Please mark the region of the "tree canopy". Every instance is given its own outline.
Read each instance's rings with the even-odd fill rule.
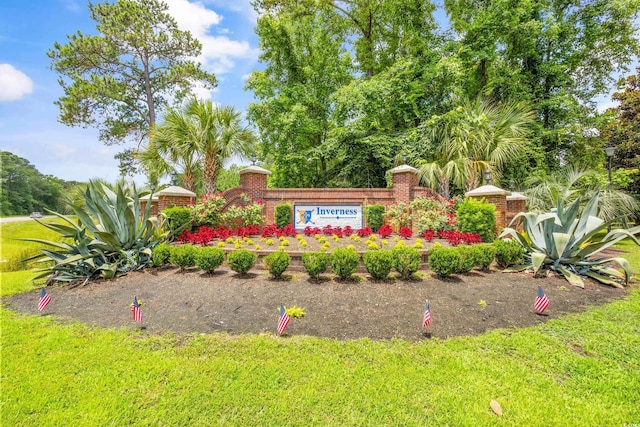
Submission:
[[[100,139],[107,144],[123,143],[131,139],[139,143],[144,140],[155,125],[159,115],[171,102],[178,102],[191,92],[193,85],[198,83],[212,89],[217,83],[214,75],[203,70],[200,65],[191,59],[200,54],[202,46],[190,33],[179,29],[174,18],[167,12],[168,6],[160,0],[118,0],[112,3],[89,3],[90,16],[96,23],[97,35],[85,34],[79,31],[69,36],[66,44],[55,43],[52,49],[47,53],[51,60],[51,68],[60,75],[59,82],[65,93],[56,103],[60,109],[59,121],[70,126],[97,127],[100,131]]]

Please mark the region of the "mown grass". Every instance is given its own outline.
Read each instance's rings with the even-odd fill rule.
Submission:
[[[411,343],[399,340],[383,341],[360,340],[344,342],[301,336],[279,338],[269,334],[236,336],[221,335],[151,336],[135,330],[105,330],[48,315],[24,316],[0,307],[0,320],[2,324],[0,422],[2,426],[113,425],[322,425],[399,425],[406,426],[443,425],[622,425],[640,422],[640,289],[635,288],[626,299],[527,329],[494,331],[480,336]],[[0,273],[2,296],[34,289],[29,271]],[[505,414],[499,419],[488,407],[492,398],[500,402]],[[636,245],[631,245],[630,259],[635,271],[640,271]]]
[[[21,241],[15,239],[22,238],[35,238],[53,241],[60,241],[59,235],[33,220],[15,222],[0,224],[0,259],[6,262],[0,262],[0,271],[17,271],[22,270],[28,267],[22,260],[39,253],[38,249],[45,246],[41,244]],[[62,220],[55,218],[45,218],[40,220],[45,223],[62,222]]]
[[[627,299],[535,327],[516,331],[498,330],[481,336],[410,343],[399,340],[377,342],[366,339],[346,342],[298,336],[280,338],[270,335],[147,336],[142,332],[123,330],[104,330],[47,316],[22,316],[2,307],[2,425],[128,425],[401,425],[495,425],[499,419],[488,409],[491,398],[499,401],[505,413],[501,421],[511,425],[621,425],[640,421],[640,308],[640,292],[636,288]],[[25,273],[2,273],[3,295],[24,290]]]

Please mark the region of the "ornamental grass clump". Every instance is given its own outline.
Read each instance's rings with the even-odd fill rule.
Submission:
[[[257,256],[254,252],[244,249],[236,250],[230,252],[227,256],[227,262],[230,268],[234,271],[240,274],[245,274],[254,266]]]
[[[286,252],[274,252],[266,256],[263,260],[264,264],[268,269],[271,275],[275,278],[281,278],[283,273],[288,267],[290,263],[291,259],[290,255]]]
[[[221,265],[224,261],[225,255],[223,250],[218,248],[212,247],[200,247],[196,248],[195,257],[195,265],[202,270],[206,271],[208,273],[212,272]]]
[[[316,280],[320,274],[325,273],[328,267],[329,261],[329,255],[323,252],[307,252],[302,254],[302,263],[310,277]]]
[[[388,276],[393,266],[393,256],[390,250],[371,250],[365,252],[363,256],[363,260],[366,268],[369,273],[375,279],[386,279]]]
[[[622,240],[628,238],[638,245],[640,244],[635,235],[640,234],[640,225],[629,229],[615,229],[608,232],[602,237],[598,237],[611,225],[619,221],[619,217],[606,222],[597,216],[599,193],[596,193],[586,204],[581,212],[578,199],[565,208],[559,198],[555,212],[539,214],[521,212],[514,217],[512,224],[520,220],[524,232],[522,233],[512,228],[505,228],[500,237],[510,237],[521,246],[526,254],[526,262],[535,273],[543,269],[549,269],[561,273],[573,285],[584,287],[583,277],[585,276],[616,287],[622,287],[621,282],[628,284],[631,272],[631,267],[628,261],[622,257],[602,258],[595,258],[600,252]],[[611,263],[616,263],[622,267],[622,272],[605,265]]]
[[[339,276],[340,279],[344,280],[350,278],[352,274],[356,272],[359,264],[359,255],[355,250],[347,248],[338,248],[333,251],[330,256],[332,272]]]

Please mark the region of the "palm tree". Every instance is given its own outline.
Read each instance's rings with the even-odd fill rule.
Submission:
[[[586,170],[576,165],[570,165],[560,171],[542,176],[532,176],[526,183],[529,188],[523,192],[529,197],[528,206],[529,211],[547,212],[556,207],[558,199],[570,204],[577,199],[584,205],[597,191],[600,195],[598,202],[599,217],[606,221],[618,218],[624,223],[627,217],[635,215],[640,209],[640,203],[633,197],[621,191],[610,188],[606,181],[597,179],[598,172],[591,170]]]
[[[194,98],[181,110],[170,109],[163,123],[158,126],[151,138],[151,146],[146,155],[151,165],[159,172],[165,171],[166,167],[160,159],[164,160],[167,164],[179,164],[182,169],[184,185],[191,191],[195,190],[196,164],[202,167],[204,187],[206,193],[215,193],[217,177],[225,160],[235,154],[242,157],[252,149],[255,139],[253,133],[241,123],[240,114],[231,106],[218,106],[209,101],[200,101]]]
[[[500,178],[502,166],[515,159],[523,150],[530,127],[535,118],[533,111],[523,103],[495,104],[483,98],[479,98],[474,101],[464,100],[460,106],[441,117],[436,118],[428,127],[423,138],[424,143],[434,146],[437,154],[435,158],[420,165],[421,179],[432,188],[438,190],[443,197],[449,197],[449,187],[450,183],[469,191],[478,186],[480,178],[486,169],[491,169],[496,177]]]

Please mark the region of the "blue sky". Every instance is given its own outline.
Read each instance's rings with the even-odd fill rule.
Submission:
[[[117,161],[113,157],[124,146],[106,146],[98,141],[96,129],[71,128],[57,122],[58,108],[53,104],[63,93],[57,82],[58,76],[49,68],[50,62],[46,54],[55,42],[65,43],[67,36],[79,30],[85,33],[95,33],[94,22],[90,19],[86,0],[0,0],[0,150],[9,151],[28,160],[43,174],[50,174],[66,180],[87,181],[95,177],[113,181],[118,177]],[[197,93],[202,98],[209,98],[218,103],[232,105],[244,113],[253,96],[243,90],[245,77],[258,67],[258,41],[254,31],[256,16],[248,0],[165,0],[181,29],[188,30],[203,43],[203,53],[199,60],[206,69],[215,73],[220,85],[210,93]],[[609,95],[603,95],[597,100],[600,111],[613,105]],[[437,20],[444,24],[446,17],[441,7],[436,14]],[[137,183],[144,184],[144,178],[138,176]]]
[[[43,174],[50,174],[66,180],[87,181],[92,178],[102,178],[113,182],[118,176],[117,161],[112,158],[124,146],[106,146],[97,140],[97,131],[93,129],[71,128],[57,122],[59,110],[53,102],[64,94],[57,82],[58,77],[55,72],[49,69],[50,61],[46,54],[55,42],[66,43],[67,36],[79,30],[85,33],[95,33],[95,23],[90,19],[86,0],[0,0],[0,150],[9,151],[28,160]],[[210,96],[214,102],[233,105],[242,112],[253,98],[250,93],[243,91],[244,80],[258,65],[257,38],[253,30],[256,16],[248,0],[165,0],[181,29],[188,29],[203,43],[203,53],[199,60],[206,69],[215,73],[220,85],[210,93],[198,93],[202,97]],[[144,179],[136,179],[140,184]]]

